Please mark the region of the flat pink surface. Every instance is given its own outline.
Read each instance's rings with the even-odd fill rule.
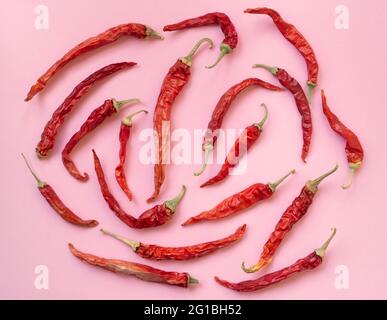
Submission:
[[[387,268],[386,246],[386,156],[385,127],[387,113],[384,100],[386,65],[386,22],[383,14],[387,9],[386,1],[367,1],[367,7],[360,1],[344,1],[350,11],[350,26],[348,30],[337,30],[334,25],[336,1],[228,1],[155,1],[61,1],[45,0],[50,15],[49,30],[36,30],[34,9],[40,2],[30,1],[7,1],[0,12],[0,49],[1,143],[1,206],[0,239],[1,257],[0,298],[62,299],[308,299],[387,298],[385,272]],[[301,143],[300,119],[289,92],[275,93],[253,89],[239,98],[225,120],[224,128],[242,129],[261,116],[260,103],[265,101],[270,110],[270,117],[260,141],[249,153],[247,174],[232,177],[219,186],[202,190],[198,186],[216,172],[218,167],[214,164],[200,179],[192,176],[199,164],[170,166],[160,202],[174,196],[184,182],[189,190],[171,223],[157,229],[134,231],[122,224],[108,208],[100,193],[93,169],[91,149],[96,149],[104,165],[110,186],[124,208],[136,215],[148,208],[145,200],[153,190],[153,166],[139,163],[137,152],[143,143],[138,138],[141,129],[152,127],[152,115],[137,118],[130,145],[127,174],[135,196],[134,203],[128,203],[115,181],[113,172],[117,161],[119,116],[107,121],[75,150],[74,158],[80,169],[88,172],[92,179],[83,185],[68,175],[61,162],[60,150],[90,112],[107,98],[141,98],[148,110],[153,111],[161,83],[169,67],[201,37],[211,37],[215,43],[214,50],[201,49],[194,61],[192,80],[177,101],[173,111],[173,128],[205,129],[215,103],[224,91],[244,78],[256,76],[276,84],[276,79],[263,70],[251,70],[252,63],[266,63],[286,67],[303,85],[307,79],[304,60],[283,38],[267,17],[243,14],[243,8],[267,5],[276,9],[303,32],[315,49],[321,67],[320,88],[325,88],[331,108],[359,135],[366,153],[364,166],[357,175],[353,188],[345,193],[339,186],[347,180],[348,172],[343,141],[331,131],[322,113],[318,89],[312,103],[314,134],[307,166],[300,161]],[[261,292],[242,294],[225,289],[214,282],[214,275],[233,281],[252,279],[258,275],[245,275],[240,268],[240,262],[253,263],[278,219],[306,182],[331,168],[337,161],[341,169],[323,184],[308,214],[293,230],[281,247],[268,271],[279,269],[308,254],[326,239],[332,226],[337,226],[338,232],[321,267]],[[208,70],[203,67],[215,59],[223,35],[217,27],[209,27],[165,34],[165,41],[148,41],[125,39],[87,55],[68,66],[49,84],[44,92],[28,103],[23,102],[27,91],[41,73],[75,44],[112,26],[127,22],[143,22],[161,31],[163,25],[213,11],[228,13],[238,29],[241,43],[216,69]],[[21,151],[26,153],[39,175],[53,186],[69,206],[82,217],[98,219],[101,226],[146,243],[176,246],[212,240],[228,235],[244,222],[248,224],[247,234],[240,243],[194,261],[180,262],[154,262],[141,259],[122,244],[101,234],[97,228],[86,230],[70,225],[60,219],[41,197],[20,156]],[[55,151],[49,159],[40,161],[34,155],[34,148],[50,115],[76,84],[101,66],[125,60],[138,62],[139,66],[111,77],[92,90],[73,113],[60,133]],[[188,272],[200,280],[200,284],[187,290],[118,276],[82,263],[71,255],[67,247],[68,241],[84,251],[103,256],[145,263],[161,269]],[[282,185],[272,199],[230,219],[183,228],[179,225],[192,215],[209,208],[225,197],[254,183],[273,181],[293,167],[298,173]],[[36,265],[47,265],[49,272],[49,290],[37,290],[34,285]],[[349,270],[349,288],[341,291],[335,287],[335,267],[344,264]],[[120,115],[127,114],[142,107],[134,105]]]

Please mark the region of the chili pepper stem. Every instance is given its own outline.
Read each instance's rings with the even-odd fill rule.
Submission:
[[[124,243],[130,247],[135,253],[136,251],[140,245],[140,242],[130,240],[124,237],[104,229],[100,229],[100,231],[104,234],[112,237]]]
[[[189,275],[188,280],[188,284],[197,284],[200,282],[198,280]]]
[[[315,250],[316,255],[321,256],[319,257],[324,258],[327,249],[330,243],[334,237],[336,233],[336,228],[332,228],[332,233],[326,242],[319,248]]]
[[[165,202],[165,206],[170,209],[173,213],[175,212],[177,207],[183,198],[186,192],[186,187],[187,186],[183,185],[181,190],[178,195],[174,198]]]
[[[155,39],[164,40],[164,37],[159,33],[150,27],[148,26],[146,26],[146,37],[147,39],[151,38]]]
[[[113,99],[112,98],[113,106],[115,108],[116,112],[119,112],[122,107],[128,105],[136,104],[141,102],[140,100],[135,98],[136,99],[132,99],[117,101],[119,100]]]
[[[274,75],[276,75],[278,71],[278,68],[277,67],[273,67],[263,64],[257,64],[253,65],[253,68],[261,68],[265,69]]]
[[[315,193],[317,190],[320,183],[326,178],[335,172],[336,172],[339,166],[336,163],[336,165],[333,169],[314,180],[308,181],[306,185],[309,189],[311,192]]]
[[[314,88],[316,87],[316,84],[309,82],[307,82],[307,99],[310,105],[311,103],[312,97]]]
[[[39,178],[34,171],[33,171],[31,166],[25,155],[23,153],[21,154],[29,170],[33,176],[36,180],[37,182],[38,188],[43,188],[46,184],[45,182],[39,179]]]
[[[201,45],[205,42],[206,42],[209,44],[209,48],[212,49],[213,47],[213,42],[211,39],[207,38],[202,38],[204,39],[199,40],[196,44],[192,49],[188,55],[184,57],[181,57],[179,60],[185,64],[190,67],[192,66],[192,61],[193,57]]]
[[[213,145],[211,144],[206,144],[204,147],[204,157],[202,165],[200,170],[199,171],[194,173],[195,176],[200,176],[205,170],[206,169],[209,158],[209,156],[213,149]]]
[[[209,69],[213,68],[222,60],[225,55],[230,53],[232,52],[232,48],[227,44],[221,44],[220,49],[220,53],[217,59],[214,64],[206,66],[207,69]]]
[[[278,180],[272,183],[268,183],[269,188],[270,188],[273,193],[275,192],[277,187],[287,178],[291,175],[295,174],[296,172],[297,171],[293,169],[287,174]]]
[[[256,127],[261,131],[262,131],[264,125],[268,118],[268,109],[266,105],[267,104],[262,103],[261,106],[262,107],[264,108],[264,112],[265,112],[263,119],[258,123],[255,124]]]
[[[346,190],[350,188],[352,185],[354,176],[356,172],[360,167],[362,163],[363,162],[359,162],[355,163],[351,163],[349,164],[350,172],[349,182],[346,185],[342,185],[342,189]]]
[[[132,121],[135,116],[141,113],[149,114],[147,110],[140,110],[122,119],[122,124],[123,124],[127,126],[132,126],[133,121]]]

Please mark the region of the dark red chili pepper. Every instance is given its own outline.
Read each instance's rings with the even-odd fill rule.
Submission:
[[[133,62],[124,62],[120,63],[113,63],[98,70],[79,83],[67,97],[60,106],[56,109],[51,118],[47,123],[41,135],[41,139],[36,148],[36,153],[39,158],[47,156],[49,151],[54,147],[56,136],[60,128],[63,124],[67,116],[70,114],[74,107],[78,102],[90,89],[96,83],[110,75],[123,69],[131,67],[138,63]]]
[[[150,245],[135,241],[126,238],[108,231],[101,229],[101,232],[123,242],[129,246],[135,253],[144,258],[156,260],[188,260],[197,258],[233,244],[238,241],[244,236],[246,228],[246,224],[237,229],[234,233],[222,239],[194,245],[181,247],[163,247],[156,245]]]
[[[264,246],[258,263],[249,268],[245,268],[244,262],[242,264],[242,268],[245,272],[250,273],[256,272],[265,266],[270,264],[277,249],[286,235],[290,232],[292,228],[307,212],[314,199],[315,194],[317,193],[319,184],[338,169],[337,164],[334,169],[314,180],[308,181],[301,191],[300,195],[296,197],[290,206],[288,207],[279,220],[274,230],[269,237],[269,238]]]
[[[154,38],[159,39],[163,39],[163,37],[151,28],[142,24],[132,23],[123,24],[113,27],[98,35],[90,38],[80,43],[69,51],[60,59],[51,66],[36,82],[31,88],[25,100],[26,101],[30,100],[38,93],[43,90],[51,78],[65,66],[74,59],[83,54],[111,43],[123,36],[130,36],[141,39]]]
[[[296,79],[290,76],[286,70],[280,68],[267,66],[261,64],[257,64],[253,66],[256,68],[260,67],[265,69],[272,73],[275,77],[276,76],[280,83],[293,94],[297,108],[302,118],[303,144],[301,159],[306,163],[306,158],[309,152],[313,129],[312,126],[312,119],[311,112],[308,100],[301,86]]]
[[[268,8],[257,8],[255,9],[247,9],[243,12],[247,13],[258,14],[264,14],[270,16],[277,27],[282,34],[300,53],[304,58],[307,66],[308,76],[307,87],[308,85],[308,100],[310,103],[313,89],[317,86],[318,79],[319,67],[315,54],[312,48],[308,42],[302,34],[297,29],[294,25],[290,24],[283,20],[279,13],[272,9]]]
[[[190,285],[199,283],[199,282],[187,273],[172,272],[160,270],[147,265],[126,261],[114,259],[108,259],[85,253],[78,250],[70,243],[68,245],[72,254],[79,259],[90,264],[112,272],[127,275],[131,275],[145,281],[163,283],[187,288]]]
[[[240,136],[235,142],[232,148],[229,152],[218,174],[200,186],[201,188],[218,183],[228,177],[230,169],[235,167],[238,164],[239,160],[243,155],[243,153],[247,152],[251,147],[259,138],[262,132],[263,128],[268,116],[268,112],[267,108],[265,104],[261,104],[265,110],[265,114],[263,119],[259,122],[247,127]]]
[[[128,140],[129,140],[133,117],[143,112],[148,113],[149,112],[145,110],[141,110],[129,116],[124,118],[121,122],[120,130],[119,135],[120,146],[119,155],[119,163],[115,170],[115,176],[117,181],[119,185],[126,195],[131,202],[132,199],[132,193],[129,188],[127,183],[126,176],[124,170],[124,166],[126,159],[126,149]]]
[[[146,201],[151,202],[156,200],[159,195],[161,187],[165,179],[165,157],[167,154],[165,138],[166,139],[170,136],[165,133],[165,125],[170,123],[172,106],[176,98],[190,79],[191,73],[192,60],[194,55],[202,43],[207,42],[210,46],[211,49],[213,45],[212,40],[205,38],[200,40],[186,57],[179,58],[175,64],[170,69],[163,82],[155,109],[154,114],[153,121],[156,143],[156,163],[154,167],[154,191],[151,197]]]
[[[217,277],[215,277],[216,282],[225,287],[236,291],[245,292],[250,292],[260,290],[277,283],[287,279],[291,277],[297,273],[305,271],[314,269],[319,266],[322,262],[329,244],[333,238],[336,232],[336,229],[334,229],[330,237],[320,248],[315,250],[304,258],[298,260],[290,266],[274,272],[265,275],[257,279],[253,280],[244,281],[237,283],[231,283],[225,280],[222,280]]]
[[[269,90],[276,91],[282,91],[283,89],[271,84],[261,80],[257,78],[248,78],[237,84],[233,86],[225,92],[218,102],[213,112],[204,137],[204,141],[202,147],[205,153],[202,168],[194,175],[198,176],[202,174],[206,168],[209,156],[215,145],[217,140],[217,131],[221,128],[223,120],[232,103],[241,92],[248,88],[252,86],[256,86],[264,88]]]
[[[321,92],[323,111],[330,125],[330,127],[346,141],[346,145],[345,150],[350,170],[350,179],[347,185],[342,186],[343,189],[347,189],[351,187],[355,173],[359,169],[362,164],[364,156],[364,152],[361,144],[358,138],[355,133],[354,133],[342,123],[336,115],[332,112],[328,106],[326,97],[323,89]]]
[[[118,218],[130,227],[139,229],[159,226],[164,224],[170,220],[175,212],[178,205],[181,201],[186,191],[186,187],[184,185],[178,195],[174,198],[145,211],[137,218],[125,212],[121,207],[110,191],[107,184],[102,166],[98,157],[93,149],[94,164],[96,173],[100,187],[103,196],[110,209],[115,213]]]
[[[39,179],[35,173],[32,169],[26,157],[22,154],[26,164],[31,173],[34,177],[36,179],[39,191],[49,204],[54,210],[55,212],[59,214],[61,218],[68,222],[78,226],[87,227],[94,227],[98,225],[98,222],[95,220],[83,220],[68,208],[62,201],[51,186]]]
[[[70,174],[75,178],[80,181],[87,181],[89,177],[87,173],[81,174],[75,165],[73,161],[70,156],[70,154],[76,145],[88,134],[96,128],[109,117],[119,112],[123,106],[130,104],[138,103],[141,102],[137,99],[118,101],[114,99],[105,100],[105,101],[102,105],[94,110],[83,124],[79,130],[79,131],[75,133],[67,143],[64,148],[62,152],[62,161],[65,167]]]
[[[286,178],[295,173],[295,170],[292,170],[286,175],[277,181],[273,183],[264,184],[260,183],[252,185],[244,190],[237,193],[229,197],[222,201],[212,209],[201,213],[195,216],[190,218],[181,225],[185,226],[207,220],[215,220],[230,216],[237,213],[242,210],[250,207],[258,202],[268,199],[273,195],[277,188]]]
[[[220,53],[215,63],[207,68],[212,68],[216,66],[222,59],[225,55],[230,53],[236,48],[238,41],[238,35],[236,30],[233,24],[230,19],[226,14],[218,12],[213,12],[194,18],[189,19],[179,22],[175,24],[168,25],[163,28],[163,31],[173,31],[191,28],[211,25],[215,24],[219,25],[225,37],[220,46]]]

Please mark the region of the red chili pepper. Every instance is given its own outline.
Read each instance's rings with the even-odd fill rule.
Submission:
[[[30,100],[38,93],[44,89],[51,78],[65,66],[74,59],[83,54],[104,46],[109,44],[117,40],[123,36],[130,36],[141,39],[154,38],[159,39],[163,39],[163,37],[151,28],[142,24],[132,23],[123,24],[113,27],[98,35],[90,38],[80,43],[69,51],[60,59],[51,66],[36,82],[31,88],[25,100],[26,101]]]
[[[218,102],[213,112],[204,137],[204,141],[202,147],[205,153],[203,163],[201,169],[195,173],[195,176],[199,176],[204,172],[207,165],[208,159],[211,152],[213,150],[217,140],[217,131],[221,128],[223,120],[232,103],[241,92],[248,88],[252,86],[256,86],[264,88],[269,90],[276,91],[282,91],[283,89],[271,84],[261,80],[257,78],[248,78],[237,84],[233,86],[225,92]]]
[[[222,280],[217,277],[215,277],[216,282],[225,287],[236,291],[245,292],[250,292],[260,290],[282,281],[287,279],[291,277],[297,273],[305,271],[314,269],[319,266],[322,262],[329,244],[333,238],[336,233],[336,229],[333,229],[333,232],[330,237],[320,248],[315,250],[310,254],[303,258],[298,260],[290,266],[274,272],[265,275],[259,278],[254,280],[250,280],[237,283],[231,283],[225,280]]]
[[[201,213],[195,216],[190,218],[181,225],[185,226],[207,220],[215,220],[230,216],[237,213],[242,210],[250,207],[258,202],[268,199],[273,195],[277,188],[286,178],[295,173],[295,170],[292,170],[286,175],[277,181],[273,183],[264,184],[260,183],[254,184],[244,190],[237,193],[229,197],[222,201],[212,209]]]
[[[132,198],[132,193],[129,188],[127,183],[126,176],[124,170],[124,166],[126,159],[126,149],[128,140],[129,140],[131,128],[133,123],[132,121],[133,117],[143,112],[147,114],[149,112],[145,110],[141,110],[129,116],[124,118],[121,123],[119,137],[120,144],[119,159],[119,163],[115,170],[115,176],[117,181],[119,185],[126,195],[131,202]]]
[[[294,25],[290,24],[283,20],[279,13],[272,9],[268,8],[257,8],[255,9],[247,9],[243,12],[247,13],[258,14],[264,14],[270,16],[278,29],[282,34],[300,53],[304,58],[307,66],[308,76],[307,86],[308,88],[308,98],[309,104],[311,101],[312,93],[313,89],[317,86],[318,79],[319,67],[315,54],[311,46],[302,34],[297,29]]]
[[[130,104],[138,103],[141,102],[137,99],[118,101],[114,99],[109,99],[104,102],[101,106],[97,108],[92,112],[84,123],[81,127],[78,132],[75,133],[67,143],[64,148],[62,152],[62,161],[65,167],[70,174],[75,178],[80,181],[87,181],[89,177],[87,173],[81,174],[75,165],[73,161],[70,156],[70,154],[76,145],[88,134],[96,128],[109,117],[119,112],[123,106]]]
[[[131,228],[141,229],[159,226],[164,224],[170,220],[175,212],[178,205],[184,196],[187,188],[184,185],[178,195],[172,199],[145,211],[137,218],[125,212],[121,207],[110,191],[108,187],[100,160],[93,149],[94,164],[96,173],[100,187],[103,196],[110,209],[115,213],[118,218]]]
[[[51,118],[47,123],[41,135],[41,139],[36,148],[36,153],[39,158],[47,156],[49,151],[54,147],[56,136],[60,128],[64,123],[66,118],[72,111],[74,107],[78,102],[90,89],[93,86],[98,82],[110,75],[123,69],[131,67],[138,63],[133,62],[124,62],[120,63],[113,63],[98,70],[79,83],[67,97],[60,106],[56,109]]]
[[[308,100],[301,86],[296,79],[290,76],[286,70],[280,68],[267,66],[261,64],[257,64],[253,66],[256,68],[264,68],[276,76],[280,83],[293,94],[298,110],[302,118],[303,144],[301,159],[306,163],[306,158],[309,152],[313,129],[312,126],[312,119],[311,112]]]
[[[265,104],[261,104],[265,110],[265,114],[263,119],[258,123],[256,123],[246,128],[235,142],[232,149],[229,152],[218,174],[200,186],[201,188],[218,183],[228,177],[230,169],[235,167],[238,163],[243,153],[247,152],[251,147],[259,138],[262,132],[263,128],[268,116],[268,112],[267,108]]]
[[[272,233],[264,246],[258,263],[249,268],[245,268],[244,262],[242,264],[242,268],[245,272],[250,273],[257,272],[266,265],[270,264],[277,249],[285,237],[296,223],[303,218],[313,201],[315,194],[317,193],[319,184],[327,177],[334,173],[338,168],[337,164],[334,169],[314,180],[308,181],[301,191],[300,195],[296,197],[290,206],[286,210],[281,217]]]
[[[364,156],[364,152],[360,142],[358,138],[355,133],[354,133],[342,123],[336,115],[332,112],[328,106],[326,97],[324,91],[321,91],[323,111],[332,129],[338,134],[346,141],[346,145],[345,150],[350,170],[350,179],[347,185],[342,186],[343,189],[347,189],[351,187],[355,173],[359,169],[362,164]]]
[[[244,236],[246,228],[246,224],[237,229],[234,233],[222,239],[194,245],[181,247],[163,247],[151,244],[151,245],[131,240],[103,229],[101,229],[101,232],[125,243],[137,254],[143,258],[157,260],[188,260],[197,258],[233,244],[238,241]]]
[[[230,53],[236,48],[238,41],[238,35],[236,30],[233,24],[230,19],[226,14],[218,12],[212,12],[198,17],[185,20],[175,24],[168,25],[163,28],[163,31],[173,31],[191,28],[211,25],[215,24],[219,25],[225,37],[220,46],[220,53],[216,61],[213,65],[208,66],[205,68],[212,68],[216,66],[222,59],[225,55]]]
[[[187,288],[190,285],[199,283],[199,282],[187,273],[172,272],[160,270],[147,265],[126,261],[114,259],[108,259],[85,253],[78,250],[70,243],[68,245],[72,254],[79,259],[90,264],[115,273],[126,275],[131,275],[144,281],[155,282],[178,286]]]
[[[98,225],[98,222],[95,220],[83,220],[68,208],[62,201],[51,186],[39,179],[38,177],[32,169],[26,157],[22,154],[26,164],[31,173],[34,177],[36,179],[39,191],[49,204],[53,208],[55,212],[59,214],[61,218],[68,222],[78,226],[87,227],[94,227]]]
[[[200,40],[186,57],[179,58],[175,64],[170,69],[163,82],[155,109],[154,113],[153,122],[154,130],[155,134],[157,155],[156,156],[156,163],[154,167],[154,191],[151,197],[146,201],[151,202],[156,200],[159,195],[161,187],[165,179],[165,162],[164,157],[167,153],[165,140],[170,136],[164,132],[166,123],[170,123],[172,107],[176,98],[190,79],[191,73],[192,60],[194,55],[202,43],[207,42],[210,46],[211,49],[213,45],[212,40],[205,38]]]

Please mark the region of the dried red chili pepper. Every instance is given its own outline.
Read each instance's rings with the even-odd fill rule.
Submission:
[[[335,168],[316,179],[311,181],[308,181],[304,187],[303,187],[299,196],[295,198],[291,205],[288,207],[279,220],[273,232],[272,232],[264,246],[258,263],[249,268],[245,267],[244,263],[242,263],[242,268],[245,272],[250,273],[256,272],[265,266],[270,264],[277,249],[286,235],[290,232],[292,228],[307,212],[314,199],[315,194],[317,193],[319,184],[327,177],[334,173],[338,168],[337,164]]]
[[[176,98],[190,79],[192,62],[193,57],[202,43],[207,42],[212,49],[213,43],[211,39],[203,38],[198,42],[187,56],[178,59],[176,63],[171,67],[163,82],[155,109],[154,113],[153,122],[156,142],[156,163],[154,167],[154,191],[151,197],[146,201],[151,202],[156,200],[159,195],[161,187],[165,179],[165,164],[164,157],[167,153],[165,139],[169,135],[162,131],[166,123],[170,123],[172,106]]]
[[[257,78],[248,78],[237,84],[233,86],[224,93],[218,102],[213,112],[204,137],[204,141],[202,146],[204,153],[204,158],[203,163],[201,169],[194,174],[198,176],[202,174],[206,168],[209,156],[215,145],[217,140],[217,131],[221,128],[223,120],[232,103],[242,91],[252,86],[256,86],[264,88],[269,90],[276,91],[282,91],[283,89],[271,84],[261,80]]]
[[[247,9],[243,12],[247,13],[258,14],[263,14],[267,15],[271,17],[274,23],[282,34],[300,53],[304,58],[307,66],[308,76],[307,86],[308,88],[308,94],[307,97],[310,104],[313,89],[317,86],[319,67],[315,54],[311,46],[302,34],[297,29],[294,25],[290,24],[283,20],[279,13],[272,9],[268,8],[257,8],[255,9]]]
[[[330,125],[330,127],[346,141],[346,145],[345,150],[350,170],[350,179],[348,184],[342,186],[343,189],[347,189],[351,187],[355,173],[359,169],[362,164],[364,156],[364,152],[360,142],[357,136],[339,120],[339,118],[332,112],[328,106],[327,100],[323,89],[321,92],[323,111]]]
[[[237,229],[234,233],[222,239],[183,247],[163,247],[156,245],[151,245],[131,240],[103,229],[101,229],[101,232],[123,242],[129,246],[135,253],[144,258],[156,260],[188,260],[197,258],[233,244],[238,241],[244,236],[246,228],[246,224]]]
[[[208,66],[205,68],[212,68],[216,66],[222,59],[225,55],[230,53],[236,48],[238,41],[238,35],[234,25],[226,14],[218,12],[213,12],[194,18],[189,19],[179,22],[175,24],[168,25],[163,28],[163,31],[173,31],[191,28],[211,25],[215,24],[219,25],[225,37],[220,46],[220,53],[216,61],[213,65]]]
[[[118,101],[114,99],[105,100],[105,101],[102,105],[94,110],[83,124],[79,130],[79,131],[75,133],[67,143],[64,148],[62,152],[62,161],[65,167],[70,174],[75,178],[80,181],[87,181],[89,177],[87,173],[81,174],[75,165],[73,161],[70,156],[70,154],[76,145],[88,134],[96,128],[109,117],[119,112],[123,106],[130,104],[138,103],[141,102],[137,99]]]
[[[216,220],[230,216],[237,213],[242,210],[250,207],[258,202],[268,199],[273,195],[277,188],[286,178],[295,173],[295,170],[292,170],[286,175],[277,181],[273,183],[264,184],[260,183],[254,184],[244,190],[237,193],[229,197],[222,201],[212,209],[203,212],[195,216],[190,218],[181,225],[185,226],[207,220]]]
[[[127,275],[131,275],[145,281],[155,282],[178,286],[187,288],[190,285],[199,283],[198,281],[187,273],[173,272],[165,271],[146,265],[138,263],[114,259],[109,259],[103,258],[90,254],[84,253],[78,250],[70,243],[68,245],[72,254],[79,259],[90,264],[112,272]]]
[[[133,123],[132,118],[140,113],[149,113],[145,110],[140,110],[129,116],[124,118],[121,122],[120,130],[119,135],[120,146],[119,155],[119,163],[115,170],[115,176],[117,181],[119,185],[126,195],[131,202],[132,198],[132,193],[129,188],[127,183],[126,176],[124,170],[124,166],[126,159],[126,151],[127,143],[129,139],[131,128]]]
[[[261,64],[257,64],[252,67],[259,68],[263,68],[267,70],[277,77],[280,83],[293,94],[297,108],[302,118],[303,144],[301,159],[306,163],[306,158],[309,152],[313,129],[312,126],[312,119],[311,112],[308,100],[301,86],[296,79],[290,76],[286,70],[280,68],[267,66]]]
[[[90,89],[93,86],[98,82],[110,75],[123,69],[131,67],[138,63],[132,62],[123,62],[121,63],[116,63],[108,65],[98,70],[79,83],[54,112],[51,118],[47,123],[41,135],[41,139],[36,148],[36,153],[39,158],[47,156],[49,151],[54,147],[56,136],[60,128],[63,124],[66,118],[71,112],[75,106],[79,101]]]
[[[251,147],[259,138],[262,132],[263,128],[268,116],[268,112],[267,108],[265,104],[261,104],[265,110],[265,114],[263,118],[260,122],[247,127],[240,136],[235,142],[232,148],[229,152],[218,174],[200,186],[202,188],[207,186],[212,185],[224,180],[229,174],[230,169],[235,167],[238,163],[244,152],[247,152]]]
[[[326,251],[331,241],[336,233],[336,229],[334,228],[332,233],[328,240],[318,249],[315,250],[310,254],[303,258],[298,260],[290,266],[274,272],[264,275],[258,279],[239,282],[240,283],[231,283],[225,280],[222,280],[217,277],[215,277],[216,282],[225,287],[236,291],[245,292],[250,292],[260,290],[282,281],[287,279],[291,277],[297,273],[305,271],[314,269],[321,264],[326,253]]]
[[[43,90],[51,78],[65,66],[74,59],[83,54],[111,43],[123,36],[130,36],[141,39],[153,38],[160,39],[164,39],[161,35],[148,26],[136,23],[130,23],[126,24],[123,24],[113,27],[98,35],[90,38],[80,43],[69,51],[60,59],[51,66],[36,82],[31,88],[25,100],[26,101],[30,100],[38,93]]]
[[[120,206],[118,202],[110,191],[106,181],[101,163],[95,151],[93,149],[94,164],[96,173],[100,187],[103,196],[110,209],[115,213],[118,218],[130,227],[139,229],[160,226],[168,222],[172,217],[175,212],[177,207],[186,193],[186,187],[182,185],[182,189],[176,197],[163,203],[145,211],[137,218],[125,212]]]
[[[98,222],[95,220],[83,220],[68,208],[62,201],[51,186],[45,182],[39,179],[38,177],[32,169],[26,157],[22,153],[22,155],[27,166],[31,173],[34,177],[36,179],[39,191],[49,204],[54,210],[55,212],[59,214],[61,218],[68,222],[78,226],[87,227],[94,227],[98,225]]]

